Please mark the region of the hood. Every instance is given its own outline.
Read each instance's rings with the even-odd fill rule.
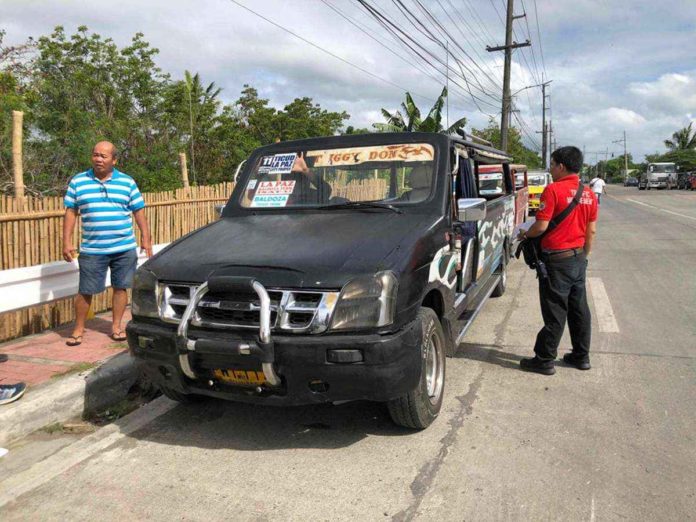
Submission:
[[[302,212],[287,214],[265,213],[224,218],[185,237],[148,261],[146,268],[153,271],[159,280],[201,283],[213,275],[232,275],[254,277],[267,287],[318,288],[337,289],[354,277],[394,268],[407,256],[415,240],[436,221],[437,217],[408,213],[399,214],[383,211],[370,212],[352,211],[331,211],[322,213]]]

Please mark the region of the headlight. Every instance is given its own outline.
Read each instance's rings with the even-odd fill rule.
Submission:
[[[390,271],[376,273],[374,276],[357,278],[349,282],[343,287],[336,306],[331,324],[331,330],[359,329],[385,326],[393,323],[396,305],[397,283],[396,276]]]
[[[132,315],[139,316],[158,317],[157,280],[156,276],[150,271],[141,268],[137,270],[134,279],[132,294]]]

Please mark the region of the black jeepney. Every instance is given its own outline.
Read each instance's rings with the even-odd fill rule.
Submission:
[[[126,328],[130,350],[142,362],[152,380],[172,399],[183,401],[205,396],[272,405],[294,405],[353,400],[385,401],[395,423],[412,428],[426,428],[438,415],[444,395],[446,356],[452,354],[488,297],[504,293],[514,222],[514,186],[491,194],[479,194],[478,165],[488,163],[502,164],[508,170],[509,157],[495,149],[465,139],[425,133],[396,133],[319,138],[275,144],[257,149],[248,159],[220,219],[172,243],[138,269],[133,291],[133,319]]]

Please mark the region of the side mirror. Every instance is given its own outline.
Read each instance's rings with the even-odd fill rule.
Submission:
[[[224,210],[225,206],[224,204],[219,204],[221,205],[215,205],[215,210],[219,218],[222,214]]]
[[[458,200],[458,206],[459,220],[465,222],[477,221],[485,219],[487,207],[486,206],[486,200],[482,198],[463,198]]]

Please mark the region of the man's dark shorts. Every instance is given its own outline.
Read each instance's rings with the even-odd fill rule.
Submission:
[[[107,269],[111,268],[111,287],[118,289],[126,289],[131,287],[137,264],[137,248],[125,252],[100,255],[80,254],[78,258],[79,268],[79,293],[83,295],[92,295],[100,293],[105,290],[105,285]]]

